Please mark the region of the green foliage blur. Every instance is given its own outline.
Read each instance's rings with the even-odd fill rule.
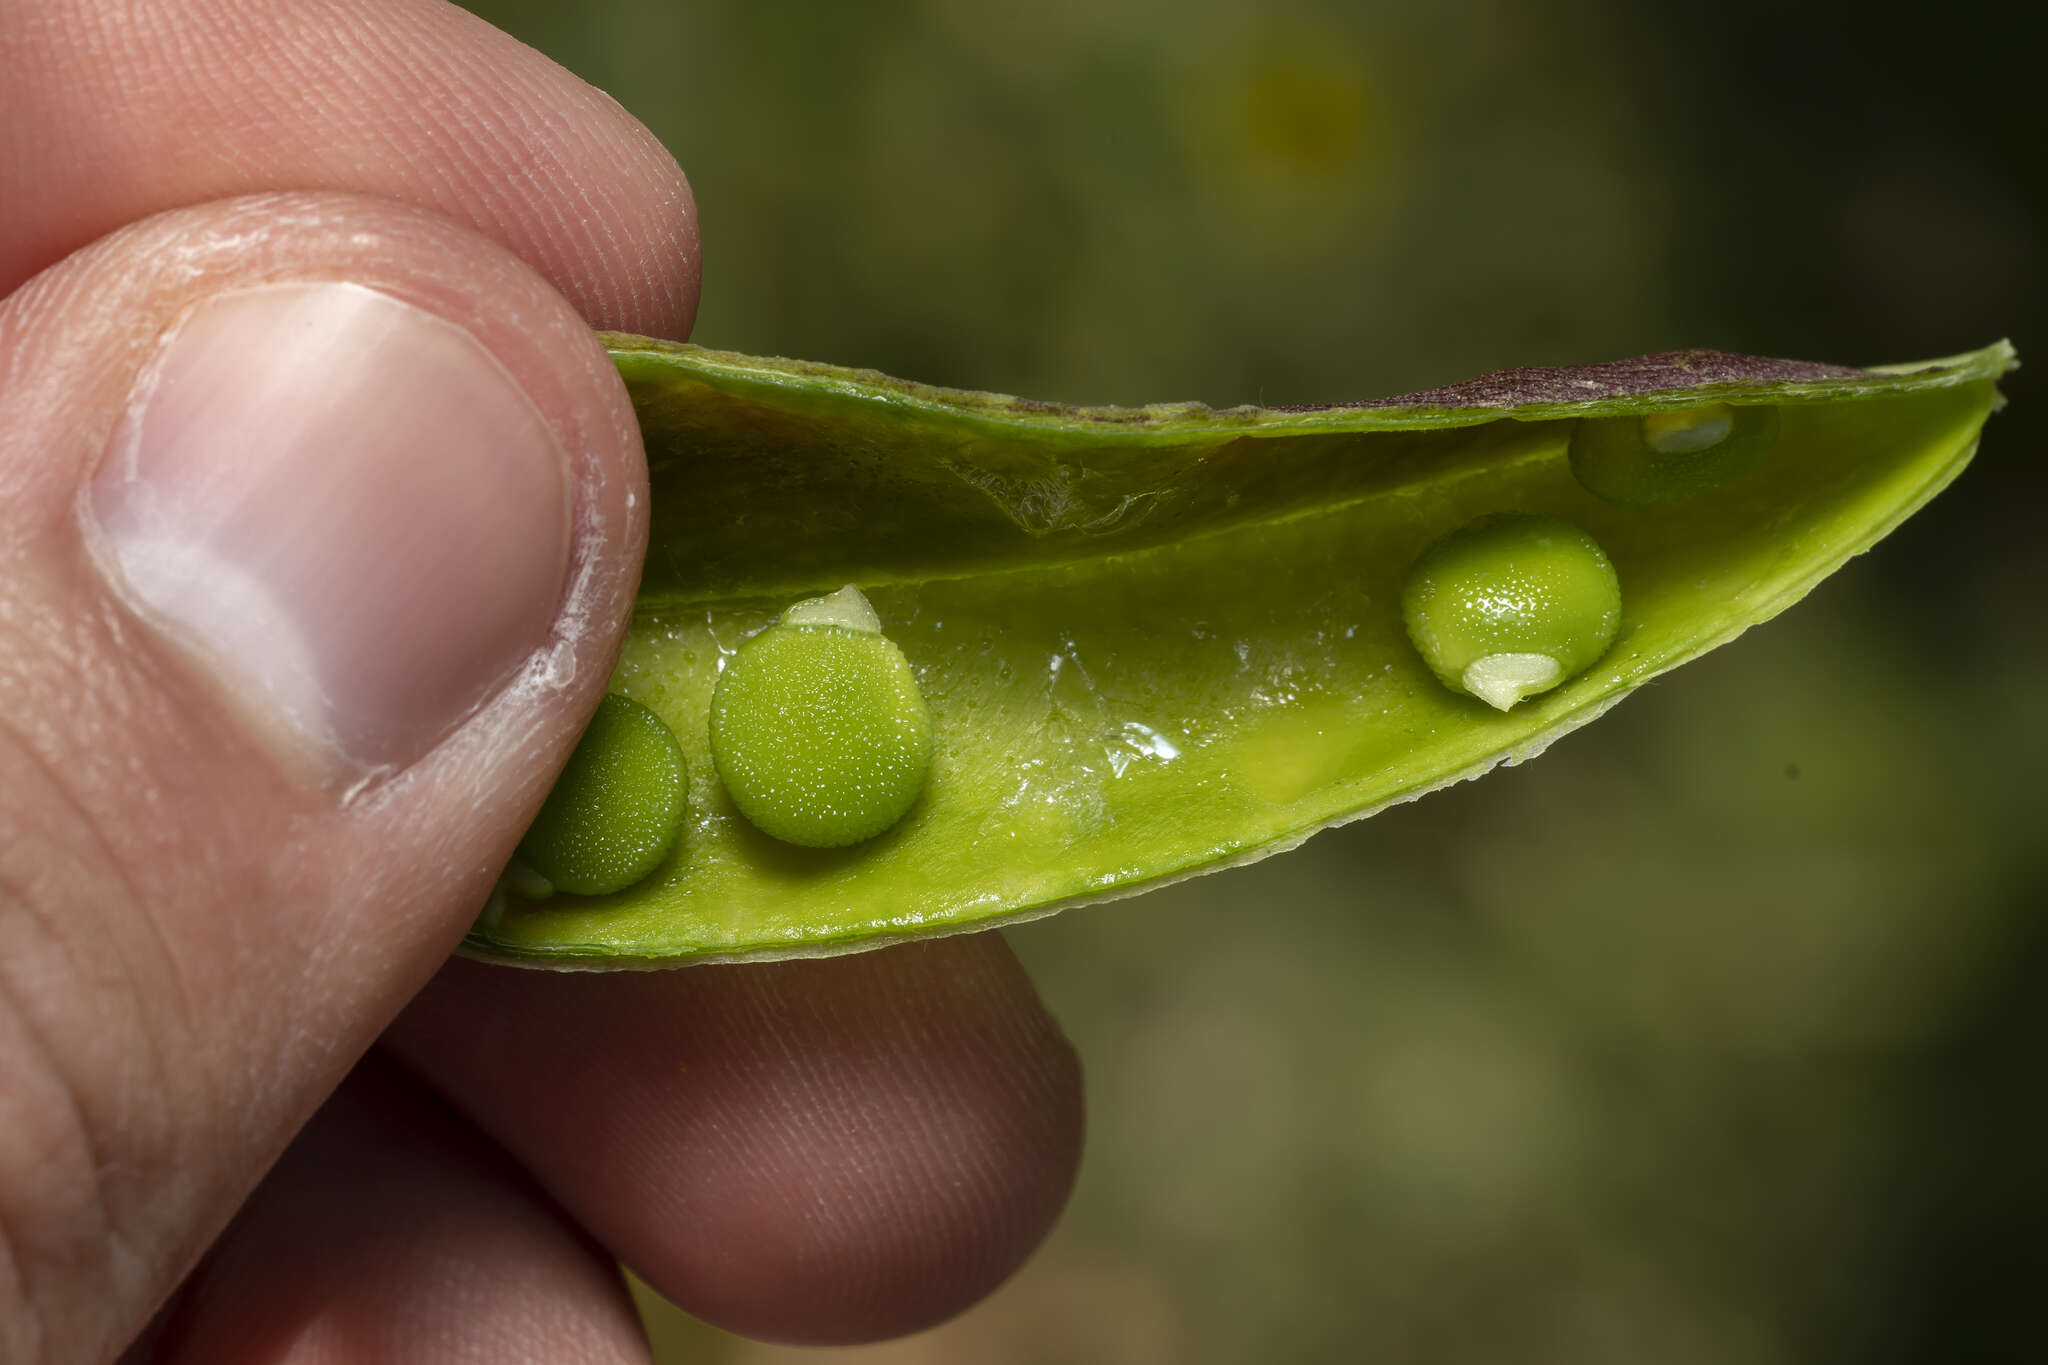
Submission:
[[[2046,394],[2021,371],[1974,467],[1927,512],[1781,619],[1647,691],[1535,763],[1320,837],[1294,855],[1011,934],[1090,1064],[1091,1148],[1073,1206],[1043,1253],[989,1303],[925,1337],[861,1351],[807,1354],[736,1341],[647,1300],[665,1361],[1110,1362],[1370,1361],[1702,1365],[2048,1359],[2048,1328],[2032,1304],[2048,1274],[2048,933],[2042,704]],[[695,0],[491,1],[470,6],[609,91],[667,141],[692,179],[703,219],[705,288],[696,339],[715,346],[865,365],[928,381],[1078,401],[1316,402],[1419,389],[1508,365],[1597,361],[1689,344],[1858,364],[1941,356],[2012,334],[2025,359],[2043,355],[2040,55],[1995,6],[1933,12],[1822,0],[1801,5],[1225,0]]]

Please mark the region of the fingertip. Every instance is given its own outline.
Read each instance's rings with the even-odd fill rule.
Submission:
[[[1078,1168],[1083,1128],[1080,1062],[999,936],[973,935],[824,961],[708,968],[622,977],[547,977],[458,963],[404,1016],[394,1035],[400,1053],[515,1151],[569,1209],[664,1296],[698,1316],[745,1335],[816,1346],[879,1340],[926,1328],[971,1306],[1007,1278],[1041,1242],[1065,1205]]]

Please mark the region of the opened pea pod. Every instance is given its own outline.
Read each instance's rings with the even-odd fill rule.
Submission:
[[[844,951],[1046,913],[1260,858],[1325,829],[1535,753],[1650,679],[1776,614],[1938,492],[1968,461],[2013,355],[2009,347],[1875,371],[1692,351],[1586,368],[1512,371],[1419,395],[1311,409],[1081,408],[931,388],[872,373],[607,336],[644,426],[654,496],[649,561],[613,688],[657,716],[676,739],[689,786],[674,839],[639,880],[601,894],[538,897],[513,877],[470,933],[467,952],[534,965],[592,968]],[[769,723],[828,691],[838,727],[890,752],[851,748],[798,774],[807,747]],[[802,631],[862,634],[873,665],[842,689],[811,638],[772,641]],[[851,584],[871,603],[871,630],[785,613]],[[887,798],[856,820],[839,813],[879,792]],[[778,826],[791,791],[808,821]],[[755,757],[734,762],[735,733]]]

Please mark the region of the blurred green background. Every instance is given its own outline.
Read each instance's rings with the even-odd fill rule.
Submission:
[[[1737,1363],[2047,1360],[2048,1206],[2048,854],[2043,851],[2043,443],[2048,397],[2024,370],[1972,470],[1929,511],[1783,618],[1642,694],[1537,762],[1320,837],[1289,857],[1011,933],[1090,1065],[1091,1146],[1071,1210],[1040,1256],[987,1304],[924,1337],[862,1351],[803,1353],[738,1341],[648,1303],[667,1361],[1225,1362],[1287,1360]],[[700,342],[870,366],[929,381],[1079,401],[1311,402],[1413,390],[1513,364],[1589,362],[1689,344],[1859,364],[1938,356],[2007,336],[2041,356],[2044,120],[2036,45],[1990,6],[1946,18],[1864,4],[1350,3],[1117,0],[497,3],[470,6],[614,94],[673,148],[698,194],[706,259]]]

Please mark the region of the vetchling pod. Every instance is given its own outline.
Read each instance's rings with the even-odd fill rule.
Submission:
[[[1595,663],[1612,643],[1621,619],[1621,592],[1615,569],[1597,543],[1581,529],[1554,517],[1506,514],[1481,520],[1436,542],[1412,565],[1403,588],[1402,614],[1411,642],[1444,685],[1506,711],[1523,698],[1549,690]]]
[[[506,880],[512,894],[558,891],[591,896],[616,893],[646,878],[672,850],[684,818],[688,791],[687,762],[675,736],[655,713],[621,695],[607,694],[517,850],[517,871]]]
[[[607,336],[638,413],[651,466],[651,536],[635,617],[612,686],[663,717],[686,750],[695,787],[685,839],[649,876],[617,893],[533,899],[511,884],[466,941],[470,954],[556,967],[613,967],[839,951],[972,928],[1122,895],[1281,851],[1322,829],[1536,753],[1646,681],[1775,615],[1929,499],[1967,463],[2013,355],[2008,347],[1877,371],[1691,351],[1576,369],[1512,371],[1413,396],[1310,409],[1080,408],[926,387],[866,372]],[[719,673],[788,603],[853,582],[871,598],[920,685],[933,729],[933,779],[909,816],[882,837],[838,849],[801,848],[767,836],[718,793],[708,734]],[[1502,713],[1447,689],[1410,643],[1401,608],[1404,578],[1428,546],[1476,520],[1505,512],[1557,518],[1583,530],[1608,556],[1623,588],[1619,622],[1605,653],[1543,694]],[[1627,506],[1583,485],[1570,458],[1575,431],[1715,408],[1774,414],[1778,435],[1766,459],[1710,495]]]
[[[1610,502],[1629,507],[1645,507],[1692,497],[1725,486],[1751,472],[1768,457],[1777,441],[1780,419],[1772,406],[1714,404],[1611,418],[1586,418],[1577,425],[1570,441],[1570,460],[1574,474],[1585,488]]]
[[[745,641],[725,663],[712,690],[708,743],[720,780],[739,811],[761,831],[791,844],[817,848],[841,847],[871,839],[904,818],[924,787],[932,756],[932,728],[928,712],[903,652],[882,634],[879,618],[856,586],[848,585],[835,594],[795,604],[776,624]]]

